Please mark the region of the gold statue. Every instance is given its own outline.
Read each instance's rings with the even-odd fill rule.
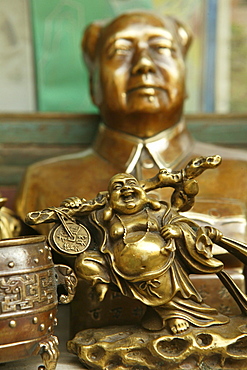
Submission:
[[[174,357],[169,360],[174,364],[186,359],[191,355],[201,355],[190,342],[194,336],[202,342],[201,354],[210,357],[211,353],[222,356],[221,361],[225,360],[223,347],[229,344],[239,346],[239,338],[245,343],[247,335],[242,335],[241,331],[246,326],[247,298],[238,288],[224,269],[223,263],[214,257],[212,252],[213,242],[229,251],[243,262],[247,263],[247,246],[243,244],[225,237],[219,230],[210,226],[200,226],[195,222],[181,215],[180,211],[188,210],[194,205],[194,199],[198,192],[196,177],[209,168],[216,168],[221,162],[221,157],[217,155],[208,157],[200,157],[190,161],[183,170],[172,172],[164,168],[153,178],[139,182],[132,174],[120,173],[111,178],[106,192],[102,192],[95,198],[89,201],[75,197],[66,198],[58,209],[54,207],[29,213],[25,219],[28,224],[35,224],[60,221],[64,230],[64,234],[51,233],[51,245],[60,239],[63,243],[62,252],[69,255],[74,254],[73,248],[65,249],[69,239],[75,244],[81,239],[81,245],[84,239],[75,226],[72,231],[71,221],[79,227],[86,227],[97,242],[93,243],[87,238],[82,252],[77,252],[75,263],[75,270],[78,277],[89,281],[98,300],[102,301],[109,287],[114,286],[124,295],[142,302],[148,308],[142,320],[142,327],[151,331],[153,349],[144,362],[157,366],[157,359],[167,360],[167,354],[162,354],[162,344],[173,341],[171,334],[179,338],[189,331],[188,337],[183,337],[188,345],[187,351],[179,360]],[[219,325],[232,325],[229,318],[203,303],[203,299],[190,280],[189,273],[209,274],[216,273],[225,286],[236,300],[243,314],[242,321],[238,318],[233,337],[229,339],[224,331],[218,330]],[[79,345],[78,355],[83,362],[103,369],[111,355],[100,352],[101,342],[109,342],[124,360],[123,348],[116,348],[118,340],[129,328],[122,327],[111,329],[100,329],[100,339],[90,331],[89,345],[85,339],[89,337],[89,331],[83,332],[68,344],[70,350],[76,353]],[[146,194],[154,188],[174,188],[170,204],[164,201],[155,200]],[[138,329],[139,341],[145,342],[147,333]],[[236,356],[229,354],[229,349],[226,357],[242,359],[247,358],[245,354]],[[130,339],[125,344],[139,349],[137,342]],[[98,364],[97,351],[104,357],[104,365]],[[91,344],[97,343],[96,349],[91,349],[94,356],[87,356]],[[218,338],[206,353],[204,347],[208,347],[218,332]],[[132,365],[141,365],[143,360],[140,354]],[[212,326],[216,326],[216,330],[208,329]],[[178,352],[181,350],[174,344]],[[116,337],[110,341],[110,336]]]
[[[63,156],[37,163],[28,168],[17,197],[16,212],[23,220],[28,212],[47,208],[52,204],[57,205],[70,194],[77,194],[80,198],[93,199],[98,192],[107,188],[109,179],[117,173],[130,173],[139,181],[154,177],[159,170],[166,168],[175,172],[184,167],[192,158],[217,153],[223,158],[221,166],[216,168],[214,178],[206,172],[200,177],[200,193],[190,215],[195,220],[222,229],[227,236],[244,241],[246,230],[247,182],[246,174],[247,166],[246,153],[236,150],[226,149],[194,141],[187,129],[184,118],[183,109],[186,96],[185,75],[186,77],[185,60],[192,39],[190,31],[185,25],[172,17],[159,15],[143,11],[124,13],[109,22],[93,22],[85,32],[82,43],[83,54],[89,71],[91,98],[99,109],[102,119],[92,147],[81,152],[67,156]],[[85,292],[79,296],[85,301],[79,303],[79,307],[84,307],[84,312],[78,317],[76,308],[72,316],[76,330],[81,326],[101,323],[108,313],[110,305],[106,298],[100,307],[85,307],[89,300]],[[148,196],[154,200],[170,199],[171,188],[164,187],[151,189]],[[73,236],[68,238],[65,250],[82,250],[87,244],[80,243],[82,238],[87,238],[86,231],[79,229],[78,233],[80,237],[76,245],[72,243]],[[50,224],[41,224],[37,226],[39,232],[49,234]],[[53,232],[61,237],[56,243],[57,251],[61,246],[61,240],[65,237],[61,228]],[[101,310],[101,320],[91,320],[92,310]],[[105,199],[103,195],[93,203],[95,207]],[[128,304],[121,303],[121,307],[128,308]],[[108,326],[112,321],[114,316],[110,315]],[[219,297],[215,298],[215,292],[213,300],[219,302]]]
[[[185,58],[191,42],[191,34],[187,27],[173,17],[154,14],[150,12],[138,11],[120,15],[110,22],[94,22],[86,29],[82,44],[83,52],[90,76],[90,89],[93,102],[99,108],[102,120],[96,137],[91,149],[67,156],[63,156],[37,163],[28,168],[18,195],[16,209],[23,220],[26,214],[37,209],[43,209],[52,204],[57,204],[69,194],[77,194],[91,200],[97,192],[107,187],[108,181],[114,174],[121,172],[131,173],[139,180],[152,177],[161,169],[165,167],[174,170],[184,167],[190,159],[198,156],[219,153],[223,159],[223,163],[216,171],[213,179],[206,173],[200,178],[200,195],[193,210],[193,217],[224,228],[224,232],[229,236],[244,240],[246,223],[245,210],[247,203],[247,185],[246,174],[247,166],[246,153],[196,142],[191,138],[184,121],[183,108],[186,97],[185,76]],[[168,189],[157,189],[152,196],[161,199],[169,199]],[[43,233],[48,233],[48,225],[41,225],[37,228]]]

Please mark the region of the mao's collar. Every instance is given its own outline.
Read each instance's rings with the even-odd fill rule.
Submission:
[[[159,168],[174,168],[193,150],[193,140],[186,127],[184,121],[181,121],[172,127],[157,134],[149,138],[141,138],[124,133],[110,128],[100,123],[99,131],[94,144],[94,148],[97,153],[106,160],[123,168],[124,172],[132,173],[137,165],[146,160],[146,166],[150,166],[154,165]]]

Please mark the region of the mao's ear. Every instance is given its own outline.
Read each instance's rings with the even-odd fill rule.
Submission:
[[[94,63],[96,56],[97,46],[100,35],[101,30],[105,22],[95,21],[87,27],[84,33],[81,44],[82,49],[85,62],[90,72],[91,71],[92,71],[94,64]]]
[[[94,104],[97,105],[97,102],[95,101],[94,90],[94,70],[97,48],[101,30],[103,26],[103,23],[99,21],[95,21],[87,27],[84,33],[81,44],[81,48],[83,53],[84,60],[88,69],[89,73],[90,92],[91,98]]]
[[[192,42],[193,38],[192,33],[189,27],[182,22],[174,18],[172,18],[174,22],[176,28],[177,34],[178,39],[184,56],[186,55],[189,48]]]

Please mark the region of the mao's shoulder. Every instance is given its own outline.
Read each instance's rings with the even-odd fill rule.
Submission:
[[[85,164],[89,161],[94,161],[98,160],[97,154],[93,151],[92,147],[87,149],[76,153],[68,154],[63,155],[54,157],[44,160],[36,162],[32,164],[28,167],[28,171],[32,172],[41,171],[41,172],[52,169],[60,167],[69,169],[67,168],[74,165],[79,164],[83,165],[84,162]]]
[[[247,150],[241,149],[232,148],[223,146],[206,143],[204,143],[196,141],[194,146],[194,150],[192,151],[198,155],[204,156],[215,155],[217,154],[221,156],[223,161],[241,161],[244,166],[244,163],[247,167]]]

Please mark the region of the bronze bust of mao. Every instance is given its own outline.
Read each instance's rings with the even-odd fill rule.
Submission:
[[[200,192],[194,212],[200,218],[213,216],[213,223],[226,218],[240,220],[240,228],[236,227],[236,223],[227,221],[229,233],[240,240],[244,238],[243,225],[245,221],[244,209],[247,202],[246,194],[247,182],[246,175],[247,163],[245,153],[204,144],[194,141],[187,130],[183,116],[183,105],[186,98],[185,75],[185,57],[191,42],[191,35],[186,26],[170,16],[163,16],[143,11],[125,13],[108,22],[95,22],[86,29],[82,43],[82,47],[90,78],[90,88],[92,99],[100,111],[102,121],[92,147],[82,152],[37,163],[28,168],[18,195],[16,205],[17,213],[24,219],[27,212],[45,208],[51,204],[58,204],[71,193],[91,199],[99,190],[106,188],[108,181],[115,173],[126,172],[135,175],[138,180],[154,176],[158,169],[165,167],[175,170],[184,166],[190,158],[200,155],[212,155],[217,153],[223,157],[223,164],[215,170],[215,174],[209,178],[207,172],[200,177]],[[167,188],[154,191],[154,197],[168,198]],[[42,233],[47,231],[42,224],[39,229]]]

